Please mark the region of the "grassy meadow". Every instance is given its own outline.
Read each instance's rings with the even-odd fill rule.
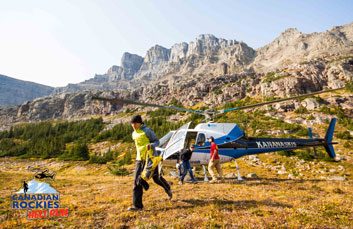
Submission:
[[[176,179],[168,175],[164,176],[171,183],[174,195],[172,200],[168,200],[167,196],[161,188],[151,182],[150,190],[144,193],[144,211],[138,212],[129,212],[125,210],[131,205],[133,178],[131,174],[126,176],[115,176],[108,172],[107,165],[90,164],[86,162],[74,162],[60,161],[56,159],[38,160],[6,158],[0,158],[0,222],[1,228],[52,228],[56,227],[65,228],[125,228],[129,227],[146,228],[193,228],[197,227],[218,228],[238,227],[243,228],[274,227],[287,228],[349,228],[353,227],[353,183],[349,177],[353,171],[352,164],[344,161],[340,162],[322,162],[316,161],[309,163],[296,160],[305,168],[308,164],[310,168],[303,169],[297,177],[288,180],[288,173],[292,170],[290,160],[280,160],[284,157],[273,153],[259,156],[261,164],[256,166],[247,156],[238,160],[243,177],[249,173],[256,173],[257,177],[253,178],[246,178],[242,181],[238,181],[234,178],[227,178],[224,183],[213,184],[202,182],[203,178],[201,170],[197,170],[197,176],[201,183],[178,185]],[[70,214],[68,218],[49,220],[27,220],[24,210],[10,210],[10,194],[20,189],[22,180],[31,180],[34,173],[27,170],[28,166],[36,167],[46,167],[58,173],[54,181],[45,180],[60,192],[61,206],[69,208]],[[222,165],[225,172],[230,177],[235,171],[235,164],[227,163]],[[284,165],[287,169],[287,174],[279,174],[267,165]],[[342,181],[332,181],[327,178],[334,175],[347,177]],[[126,169],[132,173],[133,165],[128,165]],[[323,174],[315,172],[322,170],[329,171]],[[166,168],[166,175],[170,169]]]

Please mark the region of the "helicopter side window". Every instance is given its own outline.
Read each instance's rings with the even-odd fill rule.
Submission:
[[[197,137],[196,144],[199,146],[203,146],[206,141],[206,137],[204,133],[199,133]]]

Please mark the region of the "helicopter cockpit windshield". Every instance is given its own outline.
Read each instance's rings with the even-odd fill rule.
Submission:
[[[164,148],[167,146],[167,145],[169,141],[175,132],[176,131],[171,131],[165,135],[159,140],[160,142],[159,146],[157,147]]]
[[[185,145],[186,135],[187,137],[187,131],[191,123],[192,122],[189,122],[178,129],[172,136],[169,141],[167,141],[163,156],[163,159],[165,159],[177,152],[183,149]]]

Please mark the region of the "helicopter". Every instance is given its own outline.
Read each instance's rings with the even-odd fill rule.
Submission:
[[[56,172],[51,172],[47,169],[44,170],[40,172],[37,172],[34,177],[34,178],[41,179],[39,180],[47,178],[54,179],[56,174],[54,173]]]
[[[193,144],[194,148],[190,163],[193,165],[202,165],[205,175],[205,180],[207,180],[206,171],[204,166],[209,163],[210,143],[205,140],[212,136],[217,145],[221,163],[229,162],[234,160],[236,164],[236,168],[238,172],[238,180],[242,179],[239,172],[239,167],[234,159],[249,155],[259,154],[280,151],[287,151],[309,147],[314,148],[319,146],[324,147],[330,158],[335,158],[336,156],[333,145],[338,143],[332,141],[337,118],[332,118],[324,138],[309,139],[289,138],[264,138],[248,137],[242,129],[236,123],[216,123],[211,120],[216,116],[229,112],[243,110],[286,101],[291,100],[299,99],[319,94],[340,90],[345,88],[337,88],[286,98],[260,103],[220,110],[195,110],[179,107],[145,103],[137,101],[117,98],[108,98],[95,96],[91,99],[105,101],[117,104],[132,104],[142,106],[156,107],[166,109],[172,109],[187,112],[194,113],[205,116],[205,123],[199,123],[192,129],[190,129],[191,122],[185,124],[178,129],[171,131],[161,138],[159,146],[156,149],[163,158],[163,163],[168,162],[176,163],[180,151]]]

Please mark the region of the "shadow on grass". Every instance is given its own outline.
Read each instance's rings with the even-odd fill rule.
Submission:
[[[270,185],[276,183],[281,183],[296,184],[300,184],[306,182],[318,183],[319,182],[325,181],[327,180],[315,179],[291,179],[271,178],[246,178],[245,180],[241,181],[239,181],[233,178],[229,178],[231,179],[226,179],[226,183],[235,184],[243,184],[249,186],[266,185]]]
[[[188,204],[186,205],[178,205],[170,207],[166,207],[161,209],[155,209],[153,210],[160,211],[170,210],[185,209],[191,209],[197,207],[202,207],[212,205],[216,205],[219,209],[226,210],[245,210],[250,208],[254,208],[262,206],[282,208],[292,208],[293,206],[285,203],[277,202],[270,200],[263,200],[259,201],[253,200],[238,200],[238,201],[219,199],[184,199],[186,200],[181,200],[177,202],[184,204]]]

